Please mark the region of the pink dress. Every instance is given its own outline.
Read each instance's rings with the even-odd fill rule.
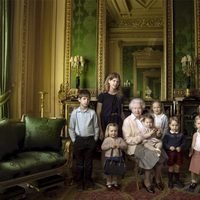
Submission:
[[[198,132],[197,132],[193,135],[192,146],[192,151],[193,151],[191,160],[189,168],[189,172],[190,171],[196,174],[200,174],[200,163],[199,165],[200,161],[200,146],[198,146],[200,139],[200,133]]]

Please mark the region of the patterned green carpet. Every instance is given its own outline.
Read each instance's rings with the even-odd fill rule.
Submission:
[[[107,189],[102,185],[98,183],[97,184],[98,188],[94,190],[90,190],[79,192],[77,191],[75,186],[67,186],[58,188],[54,188],[50,190],[44,191],[39,193],[34,191],[30,192],[27,196],[27,199],[36,200],[159,200],[173,200],[171,199],[178,200],[199,200],[200,198],[200,193],[197,192],[193,193],[186,192],[184,189],[175,189],[169,190],[167,187],[161,192],[157,190],[155,194],[151,194],[147,192],[144,188],[142,188],[138,191],[136,188],[136,186],[135,182],[132,177],[127,177],[129,178],[126,178],[121,182],[123,186],[122,186],[121,190],[116,191],[118,190],[107,191]]]
[[[40,192],[36,192],[35,190],[31,189],[27,189],[27,199],[34,200],[173,200],[171,199],[178,200],[200,200],[200,183],[193,194],[186,191],[187,188],[190,182],[190,174],[187,169],[188,169],[188,164],[185,164],[185,168],[182,172],[182,179],[186,186],[182,189],[171,189],[171,190],[167,188],[167,170],[166,166],[163,170],[163,180],[165,184],[165,189],[161,192],[156,190],[155,194],[151,194],[147,192],[144,188],[140,188],[140,190],[137,190],[134,176],[133,175],[133,169],[132,162],[128,163],[128,170],[126,176],[120,181],[121,185],[121,189],[117,191],[117,190],[108,191],[105,187],[105,182],[102,171],[101,163],[99,160],[95,160],[94,167],[94,178],[96,185],[96,189],[92,190],[81,191],[77,191],[76,186],[70,181],[66,179],[66,185],[63,187],[52,188],[48,190]]]

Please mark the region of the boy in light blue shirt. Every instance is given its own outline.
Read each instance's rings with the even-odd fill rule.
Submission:
[[[89,188],[94,187],[94,183],[92,179],[93,158],[96,148],[96,142],[98,138],[99,134],[99,129],[97,117],[96,112],[88,107],[89,106],[90,98],[91,96],[89,91],[87,90],[80,90],[78,97],[78,101],[80,102],[80,106],[72,111],[70,119],[69,130],[69,134],[71,139],[73,143],[73,149],[76,162],[76,169],[77,173],[76,175],[78,187],[78,189],[85,189]]]

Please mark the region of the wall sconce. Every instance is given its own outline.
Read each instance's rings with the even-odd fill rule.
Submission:
[[[72,70],[74,70],[76,74],[76,89],[78,89],[79,91],[80,83],[80,76],[83,71],[84,71],[85,65],[85,58],[84,60],[83,56],[76,55],[76,56],[73,57],[73,55],[70,59],[70,62]]]

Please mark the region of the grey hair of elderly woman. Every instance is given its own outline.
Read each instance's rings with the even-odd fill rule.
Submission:
[[[132,110],[134,104],[140,104],[141,108],[144,109],[145,107],[145,101],[144,103],[143,99],[139,98],[134,98],[130,101],[129,105],[129,109]]]

